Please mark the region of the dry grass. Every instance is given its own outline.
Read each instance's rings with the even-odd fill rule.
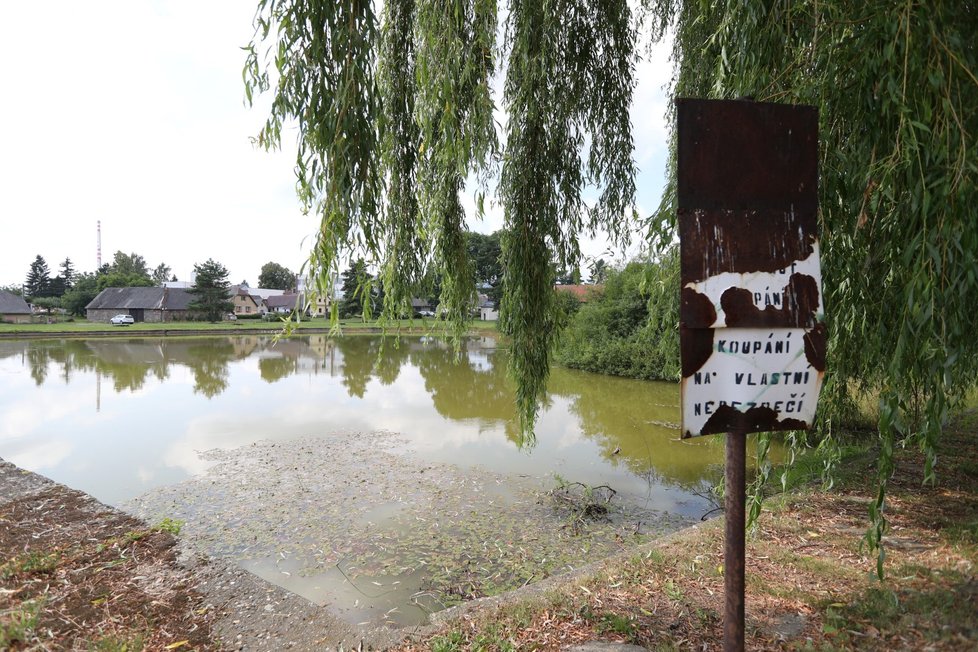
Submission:
[[[43,492],[0,505],[0,614],[0,649],[88,650],[127,651],[170,649],[219,649],[210,632],[207,611],[190,587],[187,573],[177,565],[172,548],[175,542],[167,527],[151,528],[118,512],[105,510],[86,495],[54,484]]]

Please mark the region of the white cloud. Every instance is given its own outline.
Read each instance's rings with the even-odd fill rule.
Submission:
[[[258,152],[249,144],[265,117],[261,108],[245,109],[241,73],[245,54],[239,49],[251,38],[255,2],[151,2],[147,0],[120,0],[99,2],[9,3],[0,26],[0,78],[4,86],[0,114],[5,136],[0,158],[0,224],[7,253],[0,261],[0,284],[22,283],[35,256],[41,254],[55,274],[59,263],[69,256],[78,271],[93,271],[96,263],[96,223],[101,220],[103,263],[117,250],[139,253],[153,266],[165,261],[182,280],[189,280],[193,265],[212,257],[229,268],[232,282],[256,282],[261,265],[271,260],[297,269],[306,258],[318,222],[302,215],[294,191],[294,141],[286,134],[283,152]],[[661,185],[665,148],[663,83],[670,67],[662,54],[640,64],[635,110],[636,159],[640,167],[639,203],[655,206]],[[472,227],[489,232],[502,226],[502,209],[487,202],[487,220]],[[473,201],[465,198],[470,215]]]

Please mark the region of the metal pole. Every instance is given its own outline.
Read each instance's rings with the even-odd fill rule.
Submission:
[[[725,495],[725,536],[724,559],[725,599],[723,652],[743,652],[745,640],[745,499],[746,435],[743,431],[729,432],[726,438]]]

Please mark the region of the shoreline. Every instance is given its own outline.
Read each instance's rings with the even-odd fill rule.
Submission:
[[[0,324],[0,340],[10,339],[124,338],[155,337],[188,337],[250,335],[284,335],[283,327],[247,326],[200,328],[185,327],[171,328],[142,328],[118,327],[114,329],[99,329],[87,330],[65,329],[6,330]],[[446,329],[420,325],[393,325],[386,328],[375,324],[362,324],[350,323],[341,325],[337,336],[366,334],[373,335],[449,335]],[[289,336],[313,334],[330,334],[334,331],[328,323],[326,325],[304,326],[298,325]],[[495,326],[480,325],[467,328],[466,335],[500,335]]]
[[[718,647],[722,628],[722,518],[687,528],[576,570],[494,597],[468,602],[433,616],[431,625],[415,628],[367,632],[329,630],[325,609],[219,559],[206,558],[178,539],[79,492],[0,460],[0,514],[4,522],[0,537],[6,559],[0,567],[0,643],[19,614],[36,619],[26,635],[34,644],[52,622],[43,605],[47,590],[61,587],[58,579],[68,578],[78,587],[112,577],[127,593],[97,599],[104,616],[111,616],[113,642],[140,640],[141,649],[160,649],[192,638],[195,650],[336,649],[336,640],[345,640],[344,649],[356,649],[359,642],[377,649],[466,651],[492,645],[556,650],[594,639],[677,649]],[[813,480],[767,502],[756,535],[748,538],[747,631],[751,649],[972,649],[978,640],[978,612],[974,608],[978,587],[978,504],[975,430],[978,412],[968,410],[949,425],[952,437],[937,486],[920,486],[921,454],[911,450],[900,451],[889,499],[892,532],[887,535],[887,578],[882,582],[870,576],[874,563],[859,546],[871,494],[866,480],[875,461],[871,449],[847,459],[845,472],[833,492],[821,492]],[[136,599],[158,602],[163,589],[171,628],[162,629],[124,606]],[[106,634],[91,622],[76,624],[59,640],[96,645]],[[67,568],[36,566],[53,556]],[[80,608],[89,609],[93,601],[85,598]],[[137,559],[149,568],[131,566]]]

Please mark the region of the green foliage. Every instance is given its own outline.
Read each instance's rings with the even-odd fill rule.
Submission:
[[[471,261],[476,283],[481,291],[485,291],[489,299],[494,305],[498,305],[502,295],[503,288],[502,284],[503,274],[501,241],[503,232],[497,231],[488,235],[475,232],[466,233],[466,244],[468,255]]]
[[[60,265],[60,271],[58,275],[50,280],[49,291],[50,296],[55,297],[61,297],[72,287],[76,274],[73,264],[68,257]]]
[[[366,263],[362,258],[353,262],[350,266],[341,276],[341,289],[344,296],[339,303],[338,314],[340,318],[347,318],[361,315],[364,320],[370,320],[373,314],[377,312],[382,302],[373,275],[368,272]]]
[[[372,3],[355,0],[260,0],[244,72],[246,99],[263,92],[273,93],[271,113],[257,140],[262,147],[278,147],[284,124],[294,120],[299,130],[297,166],[299,193],[307,210],[320,217],[320,230],[308,264],[314,293],[328,293],[343,253],[377,268],[384,292],[383,317],[390,319],[406,312],[409,301],[435,272],[440,278],[440,309],[457,340],[465,328],[475,297],[473,265],[466,248],[464,213],[458,197],[470,178],[479,186],[479,208],[487,180],[494,175],[500,152],[493,113],[496,108],[490,83],[498,65],[496,0],[390,0],[384,3],[380,27]],[[512,371],[516,378],[524,429],[529,435],[549,369],[550,351],[560,323],[551,288],[553,263],[562,269],[578,265],[578,235],[606,227],[619,243],[627,237],[626,219],[635,195],[629,107],[632,94],[635,34],[626,0],[566,0],[545,6],[535,1],[510,3],[506,28],[509,63],[503,98],[509,115],[500,187],[508,235],[503,237],[504,297],[501,304],[513,339]],[[585,185],[599,189],[599,202],[591,209],[580,198]]]
[[[589,265],[589,271],[590,275],[589,282],[592,284],[602,284],[607,280],[607,276],[609,271],[609,267],[606,261],[602,258],[598,258]]]
[[[195,284],[188,290],[195,297],[188,308],[208,321],[213,322],[221,321],[226,314],[233,312],[233,303],[229,297],[230,285],[228,281],[228,271],[223,265],[209,258],[204,264],[195,264]]]
[[[37,626],[38,616],[41,606],[37,601],[27,601],[8,611],[0,612],[0,649],[11,649],[16,642],[25,646],[34,635],[34,631]]]
[[[98,271],[96,275],[96,280],[99,291],[111,287],[151,287],[156,284],[150,274],[145,259],[140,255],[133,253],[128,255],[118,250],[114,255],[113,263]]]
[[[153,529],[157,531],[169,533],[174,536],[178,536],[182,528],[185,523],[185,521],[178,519],[172,519],[169,517],[164,517]]]
[[[623,270],[608,270],[603,290],[595,293],[578,311],[562,335],[555,354],[556,361],[565,366],[594,372],[642,379],[677,380],[679,371],[678,328],[678,256],[673,251],[660,263],[630,263]]]
[[[886,484],[893,472],[893,452],[900,442],[919,445],[927,455],[922,477],[933,483],[937,444],[948,416],[978,372],[978,339],[973,336],[974,307],[978,304],[978,223],[974,218],[978,153],[973,141],[978,128],[978,51],[974,44],[978,15],[972,3],[897,3],[887,0],[807,0],[789,3],[704,3],[646,0],[657,28],[674,26],[677,69],[673,90],[675,96],[753,97],[757,100],[813,104],[820,112],[820,193],[824,300],[831,339],[820,437],[831,438],[834,419],[851,408],[854,393],[879,396],[879,491],[871,507],[872,526],[866,540],[877,548],[886,530],[885,506]],[[650,225],[653,240],[671,242],[675,215],[670,194]]]
[[[151,278],[152,281],[155,286],[162,286],[166,281],[175,280],[172,274],[172,269],[166,264],[161,262],[153,271]]]
[[[99,293],[98,281],[93,274],[83,273],[75,277],[72,288],[66,292],[62,298],[62,307],[70,314],[78,316],[86,316],[85,308]]]
[[[123,276],[151,278],[147,264],[144,258],[138,254],[132,253],[127,255],[121,251],[117,251],[114,255],[113,262],[110,267],[111,271]]]
[[[582,305],[576,295],[570,292],[555,290],[556,294],[555,300],[557,309],[562,318],[561,320],[565,325],[570,322],[573,318],[580,310]]]
[[[51,311],[62,307],[62,303],[60,297],[52,296],[47,296],[45,297],[37,297],[31,302],[35,305],[43,309],[50,315]]]
[[[31,264],[29,270],[24,286],[24,294],[29,299],[33,299],[37,297],[42,297],[51,296],[51,284],[50,271],[45,260],[42,256],[37,255],[35,259]]]
[[[112,287],[116,288],[123,287],[151,287],[154,285],[151,277],[135,274],[128,274],[123,272],[109,271],[108,273],[98,275],[96,279],[96,283],[100,291],[104,289]]]
[[[524,427],[533,424],[549,373],[551,354],[558,337],[559,323],[552,286],[554,264],[559,268],[577,267],[580,257],[578,234],[604,227],[615,242],[627,239],[626,219],[635,196],[631,127],[628,113],[633,89],[633,53],[635,34],[626,0],[569,0],[549,5],[532,0],[515,0],[510,3],[507,30],[510,47],[503,101],[508,112],[506,151],[501,173],[500,194],[505,213],[503,245],[504,289],[501,306],[502,318],[511,341],[510,369],[517,381],[516,398]],[[585,205],[580,194],[587,184],[601,188],[599,201],[592,209]]]
[[[294,273],[283,265],[270,261],[262,266],[258,280],[258,287],[263,288],[286,290],[294,289],[296,285],[296,277]]]

